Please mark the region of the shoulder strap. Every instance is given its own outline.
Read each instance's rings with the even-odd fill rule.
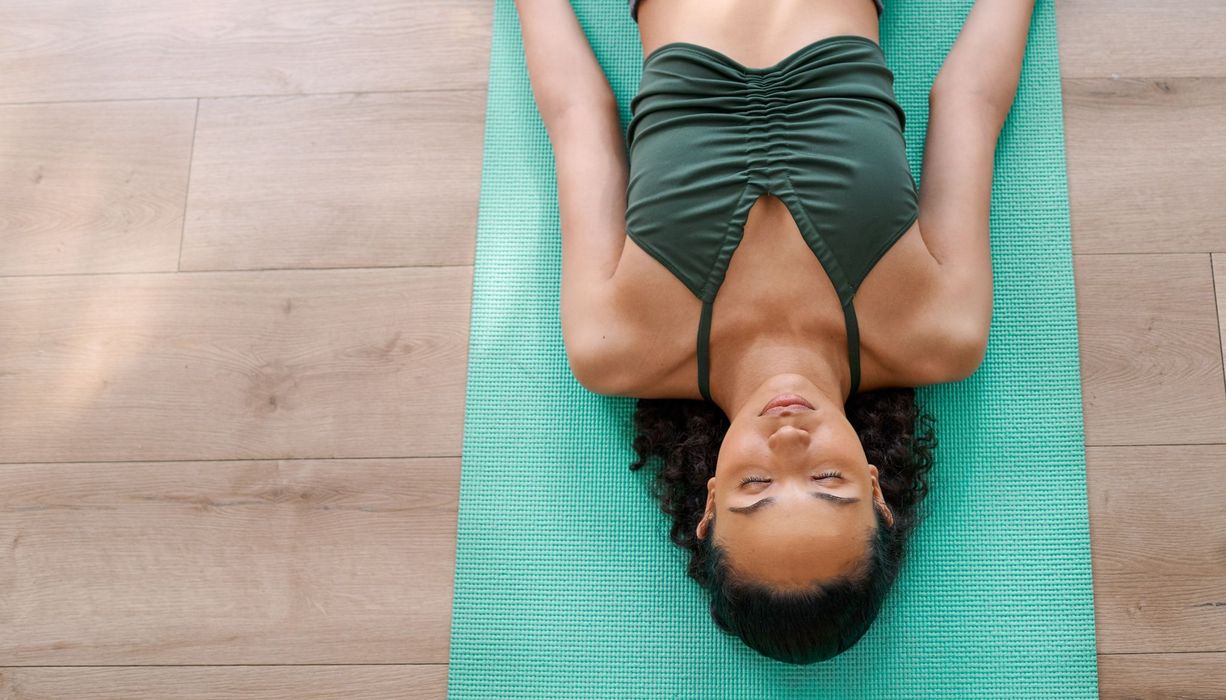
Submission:
[[[703,301],[702,309],[698,328],[697,347],[698,382],[700,391],[704,399],[712,401],[709,385],[709,341],[711,314],[713,302],[709,301]]]
[[[709,385],[709,340],[712,306],[712,302],[703,301],[697,336],[697,351],[698,383],[701,394],[705,400],[712,401]],[[857,393],[860,379],[859,344],[858,323],[852,302],[849,300],[844,307],[851,385],[849,396]]]
[[[848,300],[844,305],[845,321],[851,381],[849,396],[857,393],[860,381],[859,342],[858,324],[852,301]]]

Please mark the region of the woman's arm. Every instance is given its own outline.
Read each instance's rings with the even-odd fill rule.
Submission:
[[[538,108],[548,127],[552,117],[575,105],[603,105],[616,101],[602,68],[593,53],[569,0],[516,0],[530,82]]]
[[[931,94],[953,93],[958,94],[970,93],[983,99],[996,108],[1002,122],[1010,109],[1016,93],[1035,0],[976,0],[931,89]]]
[[[989,217],[996,143],[1015,96],[1035,0],[977,0],[929,93],[930,110],[920,188],[920,231],[925,244],[942,269],[942,291],[939,298],[940,314],[954,325],[950,333],[964,352],[951,353],[957,366],[951,369],[958,379],[970,375],[981,364],[986,348],[993,301],[992,265],[989,240]]]
[[[577,379],[590,390],[605,393],[612,390],[615,372],[622,364],[621,353],[630,351],[630,340],[610,330],[622,326],[612,296],[611,280],[626,242],[625,220],[628,167],[625,143],[614,95],[568,0],[516,0],[530,79],[537,105],[551,142],[556,166],[562,245],[560,311],[563,339],[569,363]]]

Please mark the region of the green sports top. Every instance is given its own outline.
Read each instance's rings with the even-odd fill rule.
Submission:
[[[633,99],[627,137],[629,157],[626,222],[627,236],[675,275],[703,302],[697,337],[698,383],[703,397],[709,401],[709,337],[712,306],[732,256],[741,239],[750,208],[762,193],[774,194],[787,206],[804,238],[830,278],[844,309],[853,395],[860,385],[859,337],[852,297],[871,268],[918,218],[918,193],[905,153],[904,114],[893,93],[893,75],[877,42],[860,35],[835,35],[815,41],[767,68],[750,68],[711,48],[686,42],[665,43],[645,57],[639,90]]]

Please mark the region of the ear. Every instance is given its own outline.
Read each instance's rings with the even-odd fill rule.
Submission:
[[[892,511],[884,499],[879,483],[878,475],[879,471],[875,465],[870,464],[869,469],[872,481],[874,505],[879,509],[888,525],[892,527],[894,523],[894,517]]]
[[[711,520],[714,516],[715,510],[715,477],[711,477],[707,482],[707,499],[703,517],[698,524],[696,530],[697,537],[701,540],[705,540],[708,534]]]

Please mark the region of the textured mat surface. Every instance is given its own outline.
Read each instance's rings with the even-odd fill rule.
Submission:
[[[998,145],[991,222],[996,303],[987,356],[978,372],[962,382],[922,388],[919,397],[937,418],[940,441],[926,520],[914,535],[909,559],[873,628],[850,651],[825,663],[797,668],[763,658],[713,627],[701,589],[684,575],[685,555],[667,540],[668,523],[647,490],[655,467],[630,472],[633,398],[595,396],[578,385],[566,362],[559,321],[560,237],[552,150],[532,98],[513,0],[496,0],[474,280],[449,683],[452,698],[1097,698],[1093,608],[1077,334],[1055,20],[1052,0],[1039,0],[1017,98]],[[907,120],[908,157],[918,181],[927,120],[927,91],[971,7],[971,1],[887,0],[880,37]],[[576,12],[619,100],[624,129],[641,71],[642,51],[624,0],[575,0]]]

